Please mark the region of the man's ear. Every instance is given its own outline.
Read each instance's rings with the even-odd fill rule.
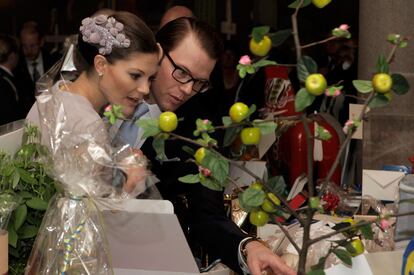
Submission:
[[[106,58],[104,56],[97,54],[94,58],[94,63],[95,69],[97,73],[97,74],[101,76],[105,74],[108,66],[108,62]]]

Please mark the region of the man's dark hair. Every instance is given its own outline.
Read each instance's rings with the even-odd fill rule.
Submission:
[[[179,44],[187,35],[192,34],[196,37],[202,49],[204,49],[209,57],[215,60],[219,59],[223,50],[223,43],[221,38],[214,28],[207,23],[194,18],[182,17],[169,22],[165,25],[157,32],[156,37],[157,42],[160,44],[164,51],[169,52],[175,49]]]
[[[9,35],[4,34],[0,34],[0,63],[2,63],[6,62],[11,53],[15,53],[18,54],[18,49],[19,51],[17,40],[13,37]]]

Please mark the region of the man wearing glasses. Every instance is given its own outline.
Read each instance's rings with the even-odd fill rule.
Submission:
[[[149,139],[143,145],[138,133],[128,144],[142,149],[146,156],[151,160],[153,165],[152,170],[162,181],[157,185],[163,198],[173,202],[176,213],[192,247],[194,243],[201,245],[208,253],[210,260],[220,258],[223,263],[238,272],[250,270],[251,274],[258,275],[267,269],[271,270],[276,274],[295,274],[295,272],[285,265],[283,261],[259,241],[251,239],[235,224],[225,215],[223,201],[223,193],[205,188],[200,184],[187,185],[178,182],[175,173],[182,172],[188,164],[192,170],[195,166],[182,161],[158,163],[155,159],[155,153]],[[142,106],[148,106],[149,110],[145,115],[156,119],[161,111],[174,111],[195,95],[207,91],[210,86],[209,79],[215,65],[220,56],[222,49],[222,44],[221,40],[212,27],[200,21],[190,18],[178,18],[162,27],[156,35],[156,39],[160,44],[164,52],[156,78],[152,83],[150,95],[147,104],[140,104],[136,112],[141,116],[145,111]],[[182,148],[175,140],[172,144],[166,141],[166,152],[169,157],[169,148]],[[122,124],[120,131],[121,140],[127,141],[130,135],[125,135]],[[240,251],[242,245],[246,253],[242,255]],[[155,109],[159,109],[157,115]],[[185,192],[185,197],[181,196]]]

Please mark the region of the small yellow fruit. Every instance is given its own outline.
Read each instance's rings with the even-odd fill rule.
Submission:
[[[251,183],[249,187],[253,189],[262,190],[263,190],[263,186],[262,183],[261,183],[257,181],[255,182],[252,183],[252,185]]]
[[[162,131],[166,132],[170,132],[174,131],[177,127],[178,123],[178,120],[176,114],[172,112],[168,111],[161,113],[161,114],[159,118],[159,127]]]
[[[269,213],[273,213],[276,212],[277,208],[276,206],[280,205],[280,201],[274,194],[269,192],[267,195],[267,198],[265,198],[261,206],[261,208],[265,211]]]
[[[327,82],[325,78],[322,74],[316,73],[315,74],[311,74],[306,78],[305,83],[306,90],[311,94],[315,96],[319,96],[319,95],[323,94],[327,87]]]
[[[198,165],[202,165],[201,164],[206,154],[206,149],[204,147],[200,147],[199,150],[198,148],[194,155],[196,162]]]
[[[330,0],[312,0],[312,2],[316,7],[321,8],[325,7],[327,5],[332,1]]]
[[[260,42],[256,42],[253,38],[250,40],[249,46],[250,50],[254,55],[262,57],[267,55],[270,50],[272,46],[272,42],[269,36],[265,35]]]
[[[354,257],[359,255],[363,253],[364,251],[364,245],[360,239],[358,238],[353,240],[348,244],[347,248],[348,252],[350,252],[351,256]],[[350,246],[352,247],[354,251],[350,250],[352,251],[349,251],[348,246]]]
[[[269,220],[269,215],[265,212],[261,210],[257,210],[259,211],[254,211],[250,212],[250,216],[249,217],[250,223],[258,227],[264,226]]]
[[[267,195],[270,200],[276,205],[280,205],[281,203],[281,202],[278,197],[274,194],[270,192]]]
[[[390,75],[385,73],[377,73],[379,74],[375,74],[372,80],[372,84],[375,91],[382,94],[388,93],[390,91],[393,84],[393,83],[392,79]]]
[[[259,144],[261,136],[261,133],[259,128],[255,127],[247,127],[249,128],[245,128],[242,130],[240,135],[242,143],[246,145],[255,145]]]
[[[229,111],[229,115],[233,122],[239,123],[240,122],[246,118],[249,111],[249,107],[245,104],[241,102],[236,102],[231,106]]]

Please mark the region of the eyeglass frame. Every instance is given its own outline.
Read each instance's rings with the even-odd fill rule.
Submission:
[[[177,65],[172,58],[168,53],[169,52],[164,52],[164,56],[166,56],[173,66],[174,68],[171,74],[174,80],[182,84],[186,84],[192,81],[193,83],[192,87],[192,91],[196,93],[196,94],[201,93],[199,94],[204,93],[210,89],[212,88],[212,87],[209,81],[207,80],[198,79],[193,77],[190,72],[189,72],[183,68]],[[174,77],[174,73],[178,70],[180,70],[184,72],[188,75],[189,79],[184,81],[177,79],[175,75]],[[203,82],[207,84],[206,88],[199,90],[201,91],[194,90],[194,85],[196,82],[201,83],[199,82]]]

